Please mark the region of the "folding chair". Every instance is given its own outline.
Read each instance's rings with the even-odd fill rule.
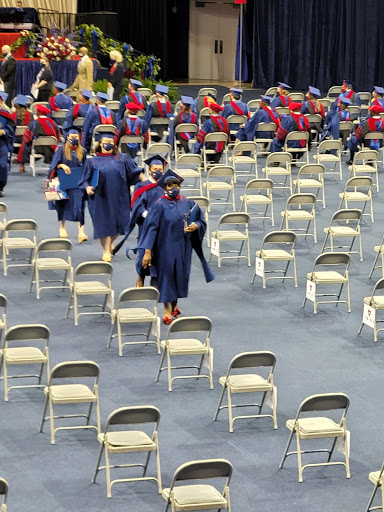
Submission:
[[[301,131],[293,131],[288,133],[285,139],[284,147],[283,148],[284,152],[287,152],[292,154],[304,154],[307,165],[309,162],[309,146],[308,148],[309,140],[309,133]],[[305,143],[305,147],[289,147],[289,142],[293,142],[292,141],[296,142]],[[299,165],[305,165],[298,158],[292,157],[292,164]]]
[[[193,143],[198,129],[196,124],[190,123],[181,123],[176,126],[175,131],[175,135],[182,133],[187,133],[190,138],[190,142]],[[175,160],[177,161],[179,157],[180,153],[181,154],[179,150],[181,145],[180,146],[180,141],[178,140],[176,136],[175,136],[174,141],[174,148]]]
[[[231,511],[230,500],[229,485],[233,469],[231,463],[224,459],[212,459],[208,460],[201,460],[191,461],[180,466],[176,471],[173,476],[170,487],[163,490],[162,495],[166,502],[165,512],[171,507],[172,512],[177,512],[218,509],[220,511],[225,508],[229,512]],[[202,483],[202,481],[210,479],[225,479],[224,490],[221,492],[214,486]],[[176,485],[180,482],[184,483],[186,481],[195,481],[199,483]]]
[[[324,175],[329,174],[333,175],[336,171],[336,167],[338,164],[340,180],[342,180],[342,172],[341,157],[342,145],[341,141],[337,140],[327,140],[320,143],[317,149],[317,153],[313,157],[317,164],[324,164],[324,166],[330,163],[333,164],[333,169],[325,168]],[[332,154],[331,151],[337,152],[336,154]]]
[[[152,156],[159,154],[164,157],[166,161],[170,164],[171,155],[172,149],[170,144],[162,142],[154,142],[156,143],[152,143],[147,147],[145,157],[146,160]]]
[[[168,131],[170,120],[168,117],[164,118],[165,117],[152,117],[149,123],[150,129],[150,133],[151,137],[156,136],[158,136],[158,134],[155,130],[151,130],[152,125],[153,126],[162,126],[166,127],[163,132],[163,137],[167,137],[169,134],[169,129]]]
[[[158,438],[158,429],[160,418],[160,412],[156,407],[148,405],[149,406],[141,406],[123,407],[115,410],[109,415],[104,432],[98,435],[98,440],[101,445],[100,451],[92,483],[96,483],[96,479],[99,471],[105,468],[106,472],[107,494],[108,499],[112,497],[112,486],[116,483],[139,481],[155,481],[158,485],[158,491],[161,495],[162,488],[160,462]],[[139,453],[142,452],[147,453],[145,464],[140,463],[112,465],[110,461],[110,455],[124,453]],[[111,469],[120,468],[132,468],[139,467],[143,468],[143,476],[140,477],[117,479],[111,481]],[[152,451],[156,453],[156,468],[157,477],[152,477],[146,476]],[[144,427],[152,427],[152,431],[149,436],[144,430],[132,430],[132,426],[136,428],[138,424]],[[99,466],[104,452],[105,466]],[[125,427],[128,430],[120,430]]]
[[[230,135],[235,136],[236,136],[237,133],[239,129],[240,125],[244,125],[247,122],[248,118],[246,115],[241,115],[235,114],[237,115],[232,115],[228,116],[227,121],[228,125],[235,125],[235,129],[230,129]],[[233,142],[229,144],[233,145]]]
[[[322,118],[320,114],[305,114],[306,119],[307,118],[308,122],[314,125],[316,125],[321,126],[322,122]],[[314,146],[318,145],[321,134],[316,128],[317,127],[311,127],[311,145]]]
[[[57,364],[51,371],[48,384],[44,391],[46,398],[40,429],[43,433],[44,424],[46,420],[50,420],[51,444],[55,444],[55,433],[60,430],[95,429],[100,435],[100,418],[99,401],[98,384],[100,369],[98,365],[92,361],[70,361]],[[80,413],[54,416],[54,405],[80,404],[85,403],[90,404],[87,414]],[[54,420],[61,418],[74,418],[81,417],[86,418],[86,425],[76,425],[55,427]],[[96,415],[96,425],[90,425],[90,421],[93,405],[95,403]],[[57,381],[62,382],[64,380],[65,384],[56,384]],[[49,408],[49,415],[46,417],[47,408]],[[86,379],[87,384],[81,379]]]
[[[257,145],[255,142],[241,141],[234,144],[233,150],[232,157],[229,158],[232,163],[235,171],[235,176],[250,176],[252,172],[252,167],[254,167],[254,173],[256,178],[258,177],[257,166]],[[235,168],[239,165],[249,165],[249,171],[241,170]],[[248,156],[244,155],[245,152],[250,153]],[[242,155],[236,156],[237,153],[243,153]]]
[[[8,484],[6,480],[2,478],[0,478],[0,494],[2,497],[1,512],[7,512],[7,506],[8,488]]]
[[[154,95],[153,93],[152,93],[148,100],[148,103],[152,103],[157,101],[158,99],[158,98],[155,93]],[[169,101],[169,96],[166,94],[164,94],[163,97],[166,101]]]
[[[78,117],[74,119],[73,120],[73,124],[75,127],[82,128],[84,124],[85,118],[83,117]]]
[[[281,117],[289,114],[289,107],[279,106],[281,107],[276,107],[275,109],[279,116]]]
[[[272,144],[277,127],[275,123],[270,122],[268,123],[259,123],[257,129],[259,136],[256,133],[254,140],[256,144],[262,147],[257,151],[257,155],[262,155],[270,153],[267,149],[268,145]],[[259,132],[262,132],[261,137]]]
[[[352,166],[350,166],[350,175],[349,177],[358,175],[359,174],[363,174],[364,176],[371,175],[375,175],[375,185],[378,193],[379,189],[378,172],[377,161],[378,163],[378,152],[374,150],[364,149],[355,154],[353,161]]]
[[[369,278],[371,278],[373,273],[375,269],[381,268],[382,270],[382,277],[384,277],[384,235],[381,240],[380,245],[374,247],[374,251],[377,253],[373,264],[369,275]],[[379,256],[381,256],[381,265],[376,265]]]
[[[371,495],[366,508],[364,512],[369,512],[373,510],[377,510],[379,509],[384,510],[384,500],[383,481],[384,467],[384,463],[383,463],[380,470],[373,472],[369,473],[369,480],[374,484],[374,488]],[[377,491],[381,488],[381,505],[372,507],[372,504],[375,498]]]
[[[226,375],[220,378],[219,381],[223,389],[220,396],[219,401],[213,421],[216,421],[220,411],[228,408],[229,426],[229,430],[232,434],[234,421],[238,419],[269,417],[273,419],[274,429],[278,429],[276,411],[277,393],[274,383],[274,370],[276,362],[276,357],[272,352],[266,351],[259,351],[255,352],[247,352],[236,355],[231,361]],[[243,404],[232,404],[232,395],[241,393],[262,393],[261,403]],[[233,417],[233,409],[237,407],[258,407],[258,414],[238,416]],[[249,369],[260,369],[265,368],[269,370],[267,375],[264,377],[258,373],[250,373]],[[263,404],[268,405],[272,408],[272,414],[262,414]],[[227,405],[222,405],[225,392],[227,392]],[[247,369],[247,373],[237,373],[232,370],[242,370]],[[267,393],[269,394],[269,404],[266,403]]]
[[[297,179],[293,182],[295,186],[295,192],[301,193],[303,190],[310,189],[316,189],[316,201],[320,201],[325,209],[325,198],[324,175],[325,169],[324,165],[320,164],[306,164],[299,169]],[[322,194],[321,199],[318,199],[319,194],[321,189]]]
[[[198,121],[200,129],[205,120],[208,120],[206,119],[210,118],[210,111],[209,107],[206,107],[202,108],[199,114]]]
[[[305,306],[307,299],[311,300],[314,305],[314,314],[317,314],[317,308],[318,304],[345,303],[348,307],[348,312],[351,312],[349,281],[349,275],[348,271],[350,263],[350,257],[348,253],[335,252],[321,253],[315,260],[312,272],[307,274],[307,288],[306,295],[303,302],[302,307]],[[340,290],[336,293],[317,293],[317,285],[340,285]],[[347,300],[340,300],[341,295],[344,285],[346,285],[347,295]],[[337,297],[337,300],[317,300],[317,297]],[[321,267],[319,271],[317,267]]]
[[[205,136],[203,148],[203,154],[204,170],[208,171],[208,168],[219,164],[216,162],[209,162],[207,157],[210,155],[216,155],[216,149],[208,149],[207,146],[208,144],[217,143],[223,143],[224,145],[222,153],[224,156],[226,165],[228,165],[228,147],[227,149],[228,138],[227,134],[223,132],[212,132],[214,133],[209,133]]]
[[[371,177],[367,176],[362,176],[360,177],[353,177],[348,180],[345,186],[344,192],[338,194],[341,199],[339,206],[339,210],[343,206],[348,210],[348,203],[355,202],[364,203],[362,211],[362,215],[370,216],[373,223],[374,221],[373,210],[373,206],[372,189],[373,181]],[[367,203],[370,203],[370,213],[364,213]]]
[[[304,93],[298,92],[293,92],[288,95],[288,98],[293,102],[300,102],[300,103],[304,101]]]
[[[362,244],[360,226],[362,215],[362,211],[358,209],[341,209],[334,213],[332,217],[330,226],[323,229],[326,234],[322,249],[322,252],[329,250],[333,252],[335,248],[340,248],[349,254],[353,254],[355,253],[360,255],[360,261],[363,261]],[[352,238],[352,242],[349,246],[343,245],[335,246],[335,238]],[[353,251],[352,249],[356,237],[359,238],[359,251]],[[330,246],[327,247],[328,237],[330,241]]]
[[[54,121],[59,122],[56,124],[62,125],[62,124],[65,120],[68,113],[69,109],[60,109],[56,111],[52,111],[52,112],[51,116]]]
[[[27,130],[27,126],[17,126],[15,127],[15,131],[14,136],[16,141],[17,139],[15,138],[19,137],[23,137],[26,130]],[[22,144],[23,143],[14,142],[13,144],[13,148],[20,148]],[[13,152],[15,152],[14,150]]]
[[[207,181],[202,185],[206,188],[207,197],[210,203],[208,212],[210,212],[211,206],[218,204],[232,205],[234,212],[235,210],[235,195],[234,184],[235,172],[232,166],[217,165],[209,170],[207,176]],[[227,192],[227,197],[211,197],[212,192]],[[230,195],[232,192],[232,201],[230,201]]]
[[[360,98],[362,104],[369,105],[371,101],[371,98],[372,96],[370,92],[359,92],[358,94]]]
[[[118,146],[118,152],[123,154],[122,149],[123,144],[139,144],[139,149],[136,155],[139,159],[139,163],[140,161],[142,166],[143,164],[143,151],[144,137],[139,135],[124,135],[120,138]]]
[[[151,97],[153,95],[153,91],[149,88],[139,87],[138,90],[138,92],[147,98]]]
[[[115,113],[117,113],[119,109],[120,105],[120,101],[116,100],[109,100],[105,102],[105,106],[107,107]]]
[[[179,113],[180,113],[182,108],[182,104],[181,100],[180,100],[176,102],[174,110],[174,114],[175,116]]]
[[[159,367],[156,378],[158,383],[160,375],[163,370],[167,370],[168,376],[168,390],[172,392],[172,385],[174,380],[179,379],[191,379],[208,378],[210,385],[210,389],[213,389],[213,380],[212,375],[213,367],[213,350],[210,346],[210,336],[212,328],[212,322],[209,318],[202,316],[197,316],[193,317],[185,317],[176,319],[170,324],[167,335],[165,340],[161,341],[162,352]],[[178,356],[189,357],[188,356],[200,356],[200,362],[198,366],[185,365],[179,366],[172,366],[171,361],[171,357]],[[197,375],[184,375],[172,376],[172,370],[183,369],[197,369]],[[208,374],[201,374],[203,364],[206,364],[208,368]],[[166,367],[162,366],[166,355],[167,360]],[[198,339],[199,333],[202,340]]]
[[[6,330],[6,316],[7,302],[7,298],[2,294],[0,294],[0,308],[1,312],[0,321],[0,342],[1,340],[2,335]]]
[[[274,226],[273,194],[274,182],[270,179],[253,179],[247,183],[244,191],[244,195],[240,196],[240,200],[242,201],[240,210],[242,211],[244,206],[244,211],[249,214],[251,219],[271,219],[272,226]],[[265,206],[265,210],[261,213],[250,209],[249,207],[258,206],[260,205]],[[270,207],[270,216],[267,215],[268,207]]]
[[[259,99],[253,99],[255,100],[250,100],[247,104],[248,108],[251,113],[251,115],[254,115],[260,107],[260,104],[261,100]]]
[[[71,255],[72,249],[72,244],[69,240],[57,238],[58,239],[47,239],[40,242],[36,247],[33,259],[33,269],[30,283],[29,292],[31,292],[34,282],[36,285],[36,296],[38,300],[40,297],[40,291],[44,289],[63,289],[71,287],[72,269]],[[64,271],[63,279],[40,280],[40,272],[45,271],[56,271],[54,270]],[[60,285],[50,286],[40,286],[40,283],[56,283],[58,282],[62,283]],[[42,253],[48,253],[56,253],[55,257],[51,257],[42,256]],[[66,258],[57,257],[59,253],[66,256]]]
[[[142,287],[140,288],[128,288],[122,291],[119,296],[116,307],[112,313],[112,326],[108,343],[106,348],[110,348],[111,344],[113,338],[118,338],[118,344],[119,356],[121,356],[124,345],[146,344],[144,345],[153,344],[157,346],[158,355],[160,352],[160,333],[158,312],[157,308],[159,297],[159,291],[153,287]],[[122,324],[147,324],[148,328],[147,332],[131,333],[122,333]],[[146,341],[133,341],[122,343],[122,337],[145,336]],[[157,341],[149,340],[152,331]],[[117,334],[114,334],[115,326],[117,327]]]
[[[268,233],[264,238],[260,250],[256,252],[255,271],[251,283],[253,285],[256,275],[259,275],[263,280],[263,289],[266,289],[266,281],[269,279],[293,279],[296,287],[298,287],[297,278],[295,252],[296,234],[291,231],[276,231]],[[286,266],[285,269],[274,269],[266,270],[265,265],[270,262],[286,262]],[[291,260],[293,263],[293,276],[288,276],[287,273]],[[284,274],[281,276],[268,276],[268,274],[277,274]]]
[[[281,212],[282,220],[280,230],[283,230],[285,224],[285,231],[294,231],[297,236],[305,236],[303,237],[312,236],[314,239],[314,243],[317,243],[316,218],[316,197],[314,194],[304,193],[298,193],[290,196],[287,200],[285,210]],[[307,222],[306,228],[298,228],[292,229],[292,222]],[[313,226],[313,233],[309,233],[309,229],[312,222]]]
[[[4,276],[7,276],[8,267],[29,267],[33,266],[32,259],[34,251],[36,247],[36,243],[37,223],[31,219],[18,219],[6,222],[3,231],[2,247],[3,251],[3,266]],[[17,251],[19,250],[29,250],[30,252],[29,257],[10,258],[9,253],[11,251]],[[15,233],[24,233],[24,237],[21,237],[9,236]],[[10,261],[22,261],[24,260],[28,261],[25,263],[7,263]]]
[[[176,161],[175,171],[178,175],[184,179],[182,185],[182,189],[186,189],[188,192],[197,191],[201,196],[202,192],[202,178],[201,171],[202,159],[201,155],[197,154],[183,154],[179,155]],[[185,180],[194,180],[193,184],[187,184]]]
[[[85,262],[80,264],[75,268],[74,275],[70,290],[70,295],[65,318],[68,318],[70,309],[74,309],[74,321],[76,327],[78,324],[78,318],[82,315],[109,315],[112,321],[112,315],[114,299],[114,293],[112,289],[112,280],[113,268],[111,264],[107,262],[92,261],[94,262]],[[88,304],[80,305],[78,302],[80,296],[96,296],[100,295],[105,297],[103,304]],[[103,311],[93,311],[80,313],[78,308],[87,308],[90,307],[101,307]],[[110,311],[105,311],[109,300],[109,307]],[[83,276],[89,280],[81,280]]]
[[[382,154],[381,155],[381,162],[384,168],[384,133],[382,132],[368,132],[365,136],[363,141],[363,145],[367,148],[369,149],[371,146],[371,141],[379,141],[380,147],[377,151]]]
[[[30,108],[34,116],[37,116],[37,106],[39,105],[44,106],[50,108],[48,102],[35,102],[31,104]]]
[[[270,89],[269,87],[265,93],[266,96],[273,96],[277,94],[277,87],[270,87]]]
[[[32,140],[32,145],[30,159],[30,163],[33,177],[37,176],[36,175],[36,158],[43,158],[43,155],[39,153],[36,153],[35,148],[37,147],[57,145],[59,141],[53,136],[38,136]]]
[[[202,87],[204,88],[200,88],[198,92],[198,96],[202,96],[204,97],[209,95],[210,94],[216,98],[217,96],[217,89],[216,89],[212,87]]]
[[[360,124],[360,120],[361,112],[360,107],[357,105],[352,105],[348,106],[348,111],[350,115],[350,119],[352,122],[355,128]]]
[[[225,106],[225,104],[230,102],[231,101],[230,97],[230,93],[226,93],[223,97],[222,102],[222,106]],[[240,100],[241,98],[243,96],[240,96]]]
[[[2,244],[3,232],[7,221],[6,216],[7,218],[7,207],[5,203],[1,202],[0,203],[0,248]]]
[[[332,101],[328,98],[322,98],[318,100],[321,105],[323,106],[325,114],[326,113],[327,113],[331,107],[332,103]]]
[[[45,365],[48,377],[49,372],[49,353],[48,349],[50,334],[48,327],[40,324],[15,325],[5,332],[1,355],[0,371],[2,375],[1,378],[4,382],[4,400],[8,402],[8,397],[10,389],[39,388],[45,388],[45,384],[42,384],[42,377]],[[40,365],[40,370],[38,374],[24,374],[8,375],[8,367],[11,365],[32,365]],[[38,378],[38,384],[8,386],[8,379],[24,379],[26,378]]]
[[[346,416],[349,406],[349,399],[347,395],[343,393],[327,393],[323,394],[313,395],[305,399],[300,405],[295,419],[287,421],[286,426],[291,432],[289,438],[279,469],[282,469],[286,458],[291,455],[297,454],[299,477],[299,482],[303,482],[303,470],[308,467],[326,466],[335,465],[343,465],[346,469],[346,477],[350,479],[349,456],[349,432],[346,426]],[[332,438],[333,440],[330,450],[326,449],[301,450],[301,440],[318,439],[322,438]],[[314,463],[302,465],[302,454],[307,453],[320,453],[328,453],[328,458],[326,462],[318,463]],[[331,462],[331,458],[335,449],[336,443],[340,437],[343,444],[343,448],[345,457],[345,462]],[[302,413],[311,413],[316,412],[327,413],[334,411],[341,411],[341,417],[339,421],[335,421],[329,417],[311,416],[309,417]],[[296,433],[297,451],[287,452]]]
[[[206,224],[206,231],[205,238],[207,242],[207,246],[209,249],[210,245],[210,234],[209,213],[210,203],[208,198],[203,196],[188,196],[187,199],[192,199],[200,208],[203,211]]]
[[[342,87],[340,86],[331,86],[328,91],[327,96],[329,99],[334,100],[342,93]]]
[[[224,259],[237,259],[244,258],[248,261],[248,266],[251,266],[249,239],[249,230],[250,216],[246,213],[226,213],[219,220],[217,230],[212,233],[212,240],[216,240],[215,247],[213,241],[212,243],[210,256],[208,261],[210,261],[212,254],[216,255],[218,260],[218,267],[221,267],[221,261]],[[221,244],[225,242],[235,242],[237,241],[241,242],[240,248],[237,250],[232,250],[221,251]],[[246,242],[247,251],[247,255],[241,255],[244,244]],[[228,226],[232,229],[221,229],[222,226]],[[232,254],[235,253],[233,256],[221,254]]]
[[[377,320],[377,311],[384,310],[384,295],[377,294],[377,292],[384,289],[384,278],[381,278],[375,285],[372,292],[371,296],[364,298],[364,304],[363,319],[359,329],[358,334],[361,334],[364,324],[365,326],[364,317],[366,313],[369,316],[374,333],[374,342],[377,342],[377,333],[384,330],[384,328],[377,328],[377,323],[382,323],[384,320]],[[368,306],[367,311],[366,310],[366,305]]]
[[[343,147],[344,145],[344,149],[346,152],[346,143],[349,136],[353,131],[355,127],[353,121],[340,121],[339,126],[339,140],[342,141]]]
[[[94,127],[92,135],[91,148],[91,153],[95,152],[94,151],[95,146],[96,142],[96,135],[103,133],[114,133],[116,129],[115,125],[111,124],[99,124]]]
[[[265,166],[262,171],[267,179],[272,179],[274,184],[274,189],[288,189],[292,195],[292,177],[291,173],[292,155],[286,152],[278,152],[269,154],[266,160]],[[283,176],[285,181],[278,182],[274,181],[273,178]],[[286,184],[288,179],[288,185]]]

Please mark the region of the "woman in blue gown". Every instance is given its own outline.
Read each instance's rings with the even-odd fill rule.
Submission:
[[[15,123],[12,118],[11,114],[0,105],[0,197],[3,197],[4,193],[3,190],[7,182],[8,173],[8,169],[10,164],[9,157],[12,152],[13,146],[13,140]],[[4,97],[6,93],[0,93]],[[2,97],[0,94],[0,98]]]
[[[181,314],[177,304],[178,299],[187,297],[191,266],[192,248],[196,252],[202,264],[205,276],[207,282],[213,281],[214,277],[204,257],[201,244],[206,228],[206,224],[199,206],[192,200],[180,196],[180,182],[178,178],[171,176],[164,180],[165,195],[153,204],[144,223],[142,235],[137,248],[145,250],[142,262],[142,267],[154,266],[150,275],[156,275],[156,284],[160,292],[160,302],[164,303],[164,313],[163,322],[169,325],[172,321],[172,316],[177,317]]]
[[[84,216],[85,194],[78,186],[75,188],[71,188],[66,191],[69,198],[57,201],[49,202],[49,209],[56,209],[58,220],[60,223],[60,238],[67,238],[68,236],[65,225],[65,221],[69,221],[78,222],[78,240],[80,244],[89,239],[84,232]],[[63,169],[66,174],[70,175],[72,171],[77,174],[84,165],[86,158],[86,150],[80,144],[80,131],[75,127],[71,127],[68,131],[66,143],[55,151],[50,168],[49,177],[52,178],[57,175],[58,169]]]
[[[103,251],[102,261],[110,261],[113,248],[113,242],[117,236],[124,233],[129,223],[131,199],[130,194],[130,186],[143,179],[142,168],[138,168],[133,159],[128,155],[118,154],[116,144],[116,133],[101,133],[96,150],[96,156],[86,160],[79,186],[88,196],[88,206],[94,229],[94,239],[100,239]]]

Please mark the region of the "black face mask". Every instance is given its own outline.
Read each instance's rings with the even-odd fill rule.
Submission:
[[[71,138],[70,137],[69,142],[72,147],[77,147],[79,143],[79,140],[75,138]]]
[[[161,178],[162,174],[162,171],[156,170],[157,171],[152,171],[151,174],[152,178],[157,181]]]
[[[171,189],[167,191],[168,196],[172,199],[176,199],[179,194],[180,191],[179,188],[175,187],[172,187]]]
[[[107,143],[103,143],[102,146],[106,151],[109,151],[113,149],[114,148],[114,144],[109,142]]]
[[[41,66],[44,67],[47,65],[45,63],[41,63]]]

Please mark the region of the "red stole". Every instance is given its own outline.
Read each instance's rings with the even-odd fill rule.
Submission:
[[[60,110],[60,108],[56,106],[55,101],[54,102],[55,97],[54,96],[49,99],[49,103],[51,110],[56,111]]]
[[[231,101],[230,104],[233,108],[236,113],[236,114],[241,115],[246,115],[237,104],[235,101]]]
[[[41,125],[44,131],[47,136],[53,136],[57,138],[59,141],[59,133],[56,133],[53,120],[47,117],[39,117],[37,120]],[[57,147],[57,145],[51,145],[52,150],[55,151]]]
[[[165,103],[166,108],[166,112],[164,112],[164,107],[163,109],[164,103],[159,100],[157,100],[156,103],[157,104],[160,116],[161,117],[166,117],[166,114],[170,114],[171,112],[171,107],[169,102],[167,100]]]
[[[263,107],[263,111],[264,109],[268,114],[273,122],[275,123],[278,128],[280,124],[280,120],[277,114],[273,111],[271,107]]]
[[[151,183],[142,187],[141,187],[135,191],[131,201],[131,208],[133,207],[134,203],[138,197],[139,197],[145,192],[157,186],[158,185],[157,181],[156,183]]]

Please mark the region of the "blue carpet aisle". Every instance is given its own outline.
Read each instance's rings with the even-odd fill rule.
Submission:
[[[176,468],[189,460],[222,457],[232,462],[234,471],[231,487],[232,510],[317,512],[362,511],[372,490],[367,473],[379,469],[383,460],[382,433],[384,414],[382,406],[382,372],[384,353],[384,335],[374,344],[372,330],[365,328],[361,337],[356,334],[361,321],[363,298],[369,295],[382,272],[376,271],[371,281],[368,276],[374,257],[373,247],[381,241],[384,217],[381,192],[374,194],[375,224],[364,218],[362,229],[364,261],[353,255],[350,269],[352,312],[348,315],[346,305],[321,305],[315,317],[311,303],[302,309],[307,274],[321,249],[324,238],[323,230],[338,207],[348,173],[344,155],[343,181],[326,176],[326,209],[317,206],[318,243],[299,237],[296,247],[299,287],[295,289],[292,281],[268,281],[267,290],[262,290],[261,278],[251,285],[255,252],[267,232],[278,228],[288,192],[275,191],[275,228],[268,223],[251,222],[251,268],[244,261],[225,261],[219,270],[214,256],[211,265],[217,279],[209,285],[205,284],[198,259],[194,256],[189,298],[180,302],[183,315],[206,315],[213,320],[212,345],[214,349],[214,390],[210,391],[206,380],[176,381],[172,394],[167,391],[166,375],[162,374],[159,384],[154,382],[159,360],[153,347],[126,347],[122,358],[118,357],[116,342],[106,350],[110,325],[107,318],[81,317],[76,328],[72,318],[64,320],[68,292],[43,291],[40,300],[28,292],[30,272],[11,268],[8,277],[0,276],[0,292],[8,297],[8,326],[26,323],[44,323],[51,329],[50,366],[69,360],[94,360],[101,366],[100,391],[102,428],[110,411],[121,406],[151,404],[157,406],[162,414],[159,431],[163,486],[167,487]],[[153,482],[115,484],[112,499],[106,499],[105,472],[100,472],[97,485],[90,484],[100,446],[93,431],[58,431],[55,446],[50,445],[48,423],[43,434],[38,432],[44,403],[43,391],[33,390],[11,390],[8,404],[0,400],[0,474],[10,485],[9,510],[34,512],[103,511],[158,512],[165,505]],[[352,401],[346,422],[351,433],[351,479],[347,481],[343,467],[311,468],[304,470],[304,483],[298,484],[296,457],[289,457],[284,470],[277,470],[288,436],[285,421],[294,417],[301,401],[313,393],[346,392]],[[276,355],[275,383],[278,389],[278,430],[274,432],[271,419],[243,420],[235,422],[234,433],[229,434],[227,414],[222,411],[217,422],[212,421],[221,388],[218,382],[234,355],[246,350],[272,350]],[[59,236],[55,212],[49,212],[43,200],[44,171],[35,180],[29,175],[19,175],[14,164],[4,199],[8,207],[8,218],[34,218],[38,224],[38,240]],[[80,246],[77,242],[77,227],[68,222],[69,235],[74,244],[72,265],[101,258],[100,242],[92,240],[91,222],[87,212],[85,229],[91,240]],[[125,288],[135,284],[134,266],[121,251],[113,260],[115,298]],[[212,230],[224,211],[223,207],[213,205],[210,217]],[[238,208],[247,178],[239,177],[236,186],[236,199]],[[324,456],[311,455],[307,462],[324,460]],[[380,166],[380,187],[384,185]],[[259,160],[259,177],[263,161]]]

